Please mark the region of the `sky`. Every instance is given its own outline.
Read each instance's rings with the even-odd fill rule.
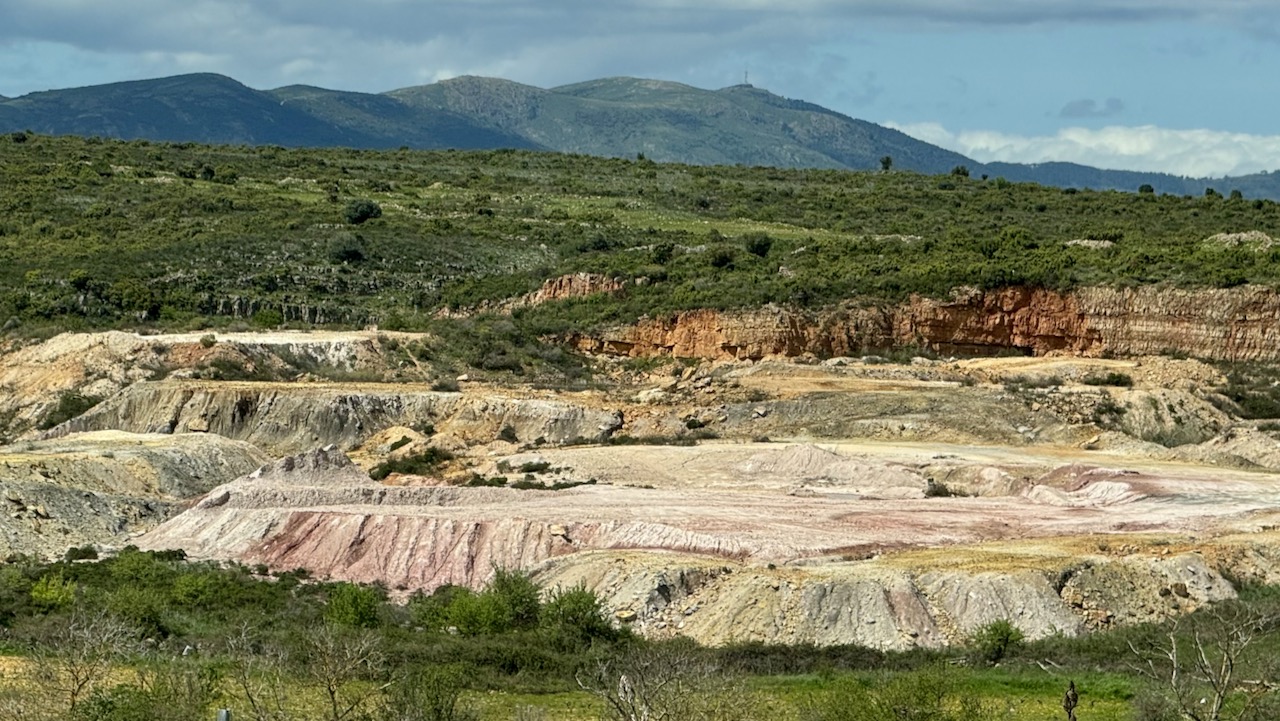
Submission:
[[[1280,168],[1280,0],[341,0],[0,0],[0,95],[198,72],[217,72],[261,89],[300,84],[376,93],[467,74],[500,77],[546,88],[602,77],[627,76],[672,80],[711,89],[743,82],[889,126],[985,162],[1071,161],[1107,168],[1160,171],[1193,176],[1236,175]]]

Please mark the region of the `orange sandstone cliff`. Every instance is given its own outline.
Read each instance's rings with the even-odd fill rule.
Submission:
[[[570,341],[585,352],[638,357],[661,355],[715,359],[743,359],[810,354],[824,357],[854,355],[895,346],[916,345],[942,352],[982,353],[1015,350],[1037,355],[1053,353],[1127,356],[1176,351],[1207,359],[1239,361],[1280,359],[1280,293],[1257,285],[1228,289],[1186,290],[1148,286],[1136,288],[1086,288],[1068,292],[1018,287],[990,291],[964,290],[946,301],[914,297],[896,306],[862,307],[851,305],[812,312],[772,307],[739,311],[693,310],[641,321],[595,334],[576,335]]]

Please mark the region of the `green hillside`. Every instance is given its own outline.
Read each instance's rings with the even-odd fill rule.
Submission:
[[[1215,233],[1253,231],[1280,238],[1280,206],[1274,202],[1059,189],[950,175],[694,166],[521,151],[456,152],[309,150],[51,138],[17,133],[0,137],[0,320],[9,329],[70,328],[152,325],[180,328],[247,320],[265,324],[364,324],[423,328],[441,307],[468,307],[520,295],[554,276],[582,271],[642,281],[617,298],[551,304],[518,316],[529,332],[544,333],[617,322],[679,309],[754,307],[768,302],[814,308],[854,298],[896,300],[913,293],[945,297],[954,287],[1028,285],[1065,289],[1082,285],[1166,283],[1189,287],[1280,283],[1280,249],[1265,242],[1234,245],[1206,240]],[[358,200],[377,204],[380,217],[358,218]],[[1102,249],[1067,244],[1074,239],[1107,240],[1114,246]]]

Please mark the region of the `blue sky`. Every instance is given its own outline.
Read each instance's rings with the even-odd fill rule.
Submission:
[[[614,75],[660,78],[712,89],[739,82],[746,70],[753,84],[896,128],[983,160],[1030,162],[1066,160],[1107,167],[1217,176],[1280,168],[1280,0],[792,0],[786,3],[761,0],[468,0],[342,0],[0,0],[0,94],[11,96],[48,89],[195,72],[219,72],[261,89],[299,83],[342,89],[376,92],[467,74],[497,76],[545,87]]]

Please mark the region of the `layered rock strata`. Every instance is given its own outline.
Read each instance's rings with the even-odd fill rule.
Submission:
[[[745,311],[694,310],[650,319],[595,335],[581,335],[570,338],[574,346],[585,352],[638,357],[661,355],[715,359],[757,359],[774,356],[793,357],[810,354],[822,357],[847,356],[900,346],[923,346],[940,352],[993,353],[1014,350],[1036,355],[1053,354],[1134,356],[1175,351],[1207,359],[1236,361],[1280,359],[1280,293],[1257,286],[1195,291],[1145,286],[1136,288],[1086,288],[1063,293],[1044,289],[1022,288],[960,292],[947,301],[916,297],[892,307],[848,307],[809,312],[772,307]]]
[[[135,383],[87,413],[48,432],[46,438],[90,430],[117,429],[140,433],[204,432],[249,442],[281,456],[330,443],[349,450],[381,429],[393,426],[433,426],[439,433],[490,441],[507,427],[521,443],[542,440],[554,445],[576,439],[600,440],[622,425],[621,413],[609,410],[597,410],[559,401],[476,396],[435,391],[413,386],[261,383],[173,381]]]

